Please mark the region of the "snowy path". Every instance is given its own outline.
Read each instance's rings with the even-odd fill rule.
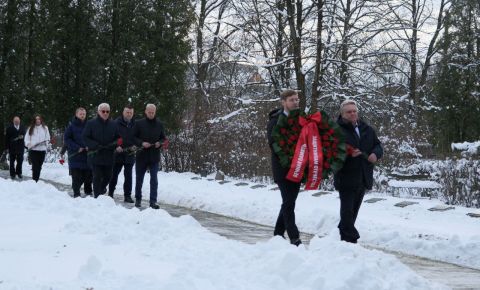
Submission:
[[[193,217],[203,226],[213,232],[231,239],[253,244],[262,241],[270,240],[273,227],[253,223],[220,215],[198,210],[194,210],[174,205],[162,204],[161,208],[165,210],[172,216],[177,217],[184,215],[189,215]],[[422,276],[431,281],[446,285],[454,289],[480,289],[480,271],[445,263],[420,258],[400,253],[390,252],[386,252],[394,255],[401,261]],[[45,181],[55,186],[59,191],[67,192],[72,195],[70,186],[52,181]],[[128,204],[122,204],[120,196],[116,196],[116,203],[130,209],[132,206]],[[302,239],[308,244],[313,235],[303,234]],[[8,176],[5,172],[1,172],[0,176],[4,177]],[[367,246],[363,245],[365,248],[372,248]]]

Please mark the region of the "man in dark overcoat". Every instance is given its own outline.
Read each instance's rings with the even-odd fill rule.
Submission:
[[[358,231],[355,227],[355,223],[366,190],[372,189],[373,183],[373,173],[374,165],[383,155],[383,149],[374,129],[361,119],[359,119],[357,102],[350,100],[345,100],[340,106],[340,115],[337,122],[344,132],[348,149],[347,150],[348,155],[343,166],[334,176],[334,186],[339,191],[340,201],[340,221],[338,226],[341,239],[348,242],[356,243],[360,236]]]
[[[8,152],[9,156],[9,163],[10,175],[12,179],[19,178],[23,178],[22,171],[22,167],[24,156],[24,152],[25,146],[24,137],[26,133],[26,128],[22,125],[19,117],[15,116],[13,119],[13,123],[6,129],[5,143],[5,147]]]
[[[88,151],[87,155],[90,160],[93,172],[93,189],[95,198],[102,194],[105,194],[107,190],[106,188],[111,178],[114,161],[114,151],[116,147],[118,138],[117,127],[114,121],[109,118],[110,111],[110,107],[108,103],[103,103],[98,106],[97,112],[97,116],[87,122],[83,135],[83,139]]]

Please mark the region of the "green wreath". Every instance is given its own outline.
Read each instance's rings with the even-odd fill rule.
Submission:
[[[339,125],[334,121],[323,111],[321,111],[322,120],[318,125],[318,129],[322,144],[323,157],[322,174],[322,179],[327,179],[330,174],[336,172],[341,169],[347,155],[345,139],[343,132]],[[289,115],[280,114],[278,121],[272,132],[272,136],[274,141],[273,146],[274,151],[280,159],[280,164],[285,168],[289,168],[295,152],[295,148],[302,128],[299,122],[299,116],[306,117],[307,115],[298,109],[290,111]]]

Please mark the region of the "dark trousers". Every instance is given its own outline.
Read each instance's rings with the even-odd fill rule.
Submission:
[[[94,197],[96,198],[100,195],[104,194],[106,192],[106,188],[111,178],[113,165],[93,165],[93,185]]]
[[[118,180],[118,176],[121,171],[123,166],[124,172],[124,181],[123,188],[124,196],[131,196],[132,190],[132,169],[134,164],[115,163],[114,167],[113,168],[112,176],[109,183],[109,194],[113,194]]]
[[[9,156],[10,171],[10,175],[13,179],[15,176],[16,175],[22,175],[22,167],[24,156],[23,157],[23,152],[21,153],[11,153],[10,151]],[[16,167],[15,164],[15,160],[16,162]]]
[[[36,182],[38,182],[40,175],[41,170],[45,159],[46,153],[46,151],[38,151],[32,150],[28,153],[31,159],[32,167],[32,179]]]
[[[354,188],[343,189],[339,190],[340,200],[340,222],[338,226],[341,238],[341,240],[344,240],[348,242],[356,243],[360,236],[358,231],[354,225],[357,218],[360,207],[365,193],[365,189],[362,184],[360,187]]]
[[[142,188],[145,174],[147,169],[151,170],[150,171],[150,204],[153,204],[157,202],[158,174],[159,166],[158,162],[146,162],[144,161],[140,162],[137,160],[135,168],[136,172],[135,198],[142,200]]]
[[[82,169],[72,168],[74,169],[70,169],[70,171],[72,178],[72,188],[74,193],[74,197],[80,196],[80,189],[83,183],[84,186],[84,190],[85,194],[90,195],[92,192],[92,173],[90,169]]]
[[[298,195],[300,187],[300,183],[295,183],[288,180],[284,180],[277,182],[277,184],[280,190],[282,198],[282,203],[280,211],[277,220],[274,231],[274,235],[279,235],[284,236],[285,230],[287,231],[288,236],[292,242],[296,241],[299,237],[299,232],[297,227],[295,223],[295,205]]]

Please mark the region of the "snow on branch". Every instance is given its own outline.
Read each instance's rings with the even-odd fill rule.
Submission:
[[[480,145],[480,141],[475,141],[477,142],[470,142],[456,143],[452,143],[451,146],[452,151],[458,150],[459,151],[463,151],[462,154],[475,154],[480,151],[479,150]]]
[[[242,108],[240,109],[235,111],[228,114],[224,116],[215,118],[207,121],[207,123],[211,124],[218,123],[222,121],[228,120],[228,119],[241,113],[244,109]]]

